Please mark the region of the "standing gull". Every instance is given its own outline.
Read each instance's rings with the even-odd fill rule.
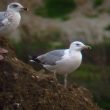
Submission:
[[[14,2],[12,3],[11,3],[7,6],[7,10],[2,12],[0,12],[0,36],[4,36],[5,35],[13,32],[19,25],[21,18],[20,12],[23,10],[27,10],[27,8],[24,8],[20,3]],[[1,51],[4,49],[0,48],[0,55],[2,52]],[[1,55],[1,60],[3,58],[1,54],[0,57]]]
[[[56,73],[64,75],[64,86],[66,89],[67,85],[67,78],[68,74],[76,70],[80,65],[82,61],[82,57],[81,50],[90,48],[90,46],[86,45],[85,46],[82,42],[76,41],[74,42],[72,42],[69,49],[64,49],[51,51],[45,54],[41,55],[34,59],[30,60],[31,62],[35,61],[33,62],[39,61],[43,66],[45,68],[50,71],[54,73],[55,76],[56,74]]]

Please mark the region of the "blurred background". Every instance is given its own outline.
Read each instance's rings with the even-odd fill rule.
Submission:
[[[20,2],[24,7],[28,7],[29,11],[24,13],[23,11],[22,15],[22,19],[20,27],[11,35],[9,36],[11,44],[12,44],[17,54],[18,58],[19,58],[25,62],[28,63],[29,55],[39,55],[51,50],[61,48],[68,48],[71,42],[77,40],[79,40],[83,42],[92,46],[92,50],[83,51],[83,57],[84,55],[83,63],[79,69],[72,74],[70,74],[68,78],[70,84],[75,83],[79,85],[83,86],[89,89],[92,93],[94,97],[94,101],[98,103],[100,107],[104,108],[106,110],[110,110],[110,48],[110,0],[29,0],[17,0],[17,2]],[[6,9],[7,4],[14,1],[15,0],[0,0],[0,9],[1,11]],[[60,77],[61,81],[62,83],[62,77],[61,79]]]

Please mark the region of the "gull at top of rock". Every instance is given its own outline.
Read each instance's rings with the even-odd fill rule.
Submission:
[[[14,2],[12,3],[10,3],[7,7],[6,11],[0,12],[0,35],[3,35],[11,33],[19,26],[21,18],[20,12],[24,10],[27,10],[27,8],[23,7],[20,3]]]

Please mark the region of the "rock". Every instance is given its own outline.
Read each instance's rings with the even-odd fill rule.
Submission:
[[[0,37],[0,45],[4,48],[6,48],[9,52],[3,57],[5,57],[3,61],[0,61],[0,110],[100,110],[100,109],[93,101],[92,96],[88,90],[82,87],[77,86],[73,85],[72,87],[69,87],[66,89],[61,85],[57,83],[51,75],[46,75],[40,72],[35,71],[32,67],[24,63],[17,58],[13,48],[9,45],[8,41],[4,38]]]

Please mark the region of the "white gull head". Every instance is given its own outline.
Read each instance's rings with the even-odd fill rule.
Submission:
[[[70,47],[70,51],[80,51],[84,49],[90,49],[91,47],[87,45],[86,45],[79,41],[75,41],[71,43]]]
[[[9,11],[13,11],[18,12],[25,10],[27,11],[27,8],[24,8],[20,3],[14,2],[12,3],[10,3],[7,7],[8,12]]]

